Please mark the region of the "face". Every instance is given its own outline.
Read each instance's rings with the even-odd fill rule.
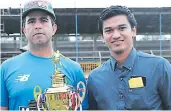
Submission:
[[[30,45],[37,46],[49,44],[52,38],[52,37],[55,33],[57,29],[57,28],[56,24],[52,25],[51,19],[49,15],[46,13],[42,11],[33,11],[29,13],[26,17],[25,24],[25,28],[24,26],[23,31],[26,37],[27,38]]]
[[[103,21],[103,36],[102,38],[105,43],[108,47],[111,52],[115,54],[120,54],[128,50],[131,50],[133,46],[133,37],[135,37],[136,33],[136,28],[131,28],[130,24],[126,16],[124,15],[116,15],[118,16],[114,16]]]

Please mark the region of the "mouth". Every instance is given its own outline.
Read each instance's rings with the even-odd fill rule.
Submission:
[[[42,33],[36,33],[32,36],[41,35],[45,35]]]
[[[115,44],[123,42],[125,40],[118,40],[110,42],[113,43],[117,43]]]

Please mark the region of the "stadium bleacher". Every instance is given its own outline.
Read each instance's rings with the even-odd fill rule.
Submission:
[[[98,17],[103,8],[77,8],[78,22],[78,32],[81,36],[81,34],[90,34],[92,41],[79,41],[78,46],[78,61],[81,65],[85,73],[87,73],[108,59],[110,55],[108,49],[102,41],[93,41],[93,35],[99,33],[97,27],[97,23]],[[139,34],[142,35],[154,34],[155,35],[170,34],[171,27],[169,27],[171,24],[170,18],[171,16],[171,8],[169,7],[167,8],[164,7],[160,8],[130,8],[135,15],[138,24],[137,29]],[[19,49],[21,45],[19,40],[15,40],[18,35],[10,35],[16,33],[21,33],[20,16],[20,7],[15,9],[1,9],[1,16],[2,20],[0,26],[1,24],[1,38],[14,38],[14,41],[10,42],[5,42],[1,41],[1,64],[5,60],[18,54],[23,53]],[[157,40],[149,41],[137,41],[133,43],[136,49],[152,54],[165,57],[167,59],[171,62],[171,44],[170,40],[162,40],[162,47],[160,47],[161,41]],[[55,8],[55,13],[57,17],[57,23],[59,27],[57,34],[61,34],[63,36],[67,36],[71,34],[75,33],[75,8],[60,8],[62,9]],[[76,43],[67,41],[57,41],[54,45],[54,50],[59,50],[64,55],[76,61]],[[23,41],[22,46],[24,46],[28,43],[24,42]],[[161,24],[159,21],[161,16],[162,18]],[[161,32],[158,32],[160,28]],[[6,34],[5,36],[2,34]]]
[[[85,60],[89,60],[94,61],[100,58],[102,62],[106,61],[109,57],[110,56],[108,48],[105,45],[102,41],[97,41],[95,45],[94,46],[94,42],[90,41],[79,41],[78,51],[78,60],[82,61]],[[161,56],[165,57],[166,58],[171,62],[171,50],[170,41],[168,40],[163,40],[162,43],[162,51],[161,53],[160,50],[160,41],[156,41],[158,40],[154,41],[136,41],[136,45],[135,46],[137,50],[143,51],[148,53],[152,53],[155,55],[156,55],[160,56],[160,53],[162,54]],[[57,46],[55,46],[55,49],[60,50],[61,53],[67,57],[72,58],[70,59],[76,60],[76,47],[75,42],[61,41],[62,42],[58,42]],[[21,53],[19,50],[19,43],[2,43],[1,46],[1,58],[2,62],[6,59]],[[100,57],[101,55],[101,58]]]

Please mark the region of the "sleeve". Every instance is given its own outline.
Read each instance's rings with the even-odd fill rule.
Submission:
[[[161,70],[159,70],[162,76],[160,80],[159,93],[161,97],[163,105],[165,110],[171,110],[171,64],[166,60],[161,64],[160,62],[160,66],[162,67],[158,68]]]
[[[93,86],[91,76],[89,76],[88,79],[87,84],[88,96],[88,100],[89,106],[88,110],[98,110],[97,105],[97,103],[94,97],[93,92]]]
[[[1,64],[0,69],[1,74],[0,77],[1,75],[0,79],[1,77],[0,83],[1,81],[1,91],[0,94],[1,92],[0,101],[0,106],[4,107],[8,107],[8,92],[7,91],[5,82],[4,77],[5,72]]]
[[[86,89],[86,80],[82,69],[80,65],[79,65],[78,69],[77,78],[77,82],[75,83],[79,84],[81,81],[85,86]],[[86,92],[82,103],[82,109],[84,110],[88,109],[88,97],[87,90],[84,92]],[[79,88],[83,88],[83,85],[79,85]],[[79,94],[82,96],[82,93]]]

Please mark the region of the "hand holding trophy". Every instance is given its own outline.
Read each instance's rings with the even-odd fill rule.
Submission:
[[[57,51],[52,58],[52,60],[54,64],[54,74],[52,78],[52,86],[51,88],[47,88],[44,93],[38,96],[37,107],[39,111],[42,110],[46,111],[47,110],[77,110],[79,107],[81,111],[82,109],[82,102],[85,96],[86,90],[85,84],[84,83],[80,81],[77,85],[77,87],[76,89],[72,86],[66,84],[66,77],[65,75],[61,73],[60,68],[56,68],[58,67],[55,65],[59,64],[62,68],[63,67],[59,57],[64,56],[58,52],[60,51]],[[79,87],[81,86],[82,88]]]

